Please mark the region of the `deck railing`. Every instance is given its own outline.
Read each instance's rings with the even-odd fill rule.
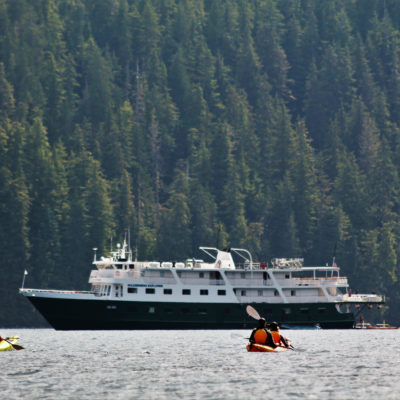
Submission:
[[[54,293],[61,294],[59,293],[66,294],[95,294],[95,292],[93,291],[79,291],[65,290],[61,290],[41,289],[29,289],[23,288],[25,289],[19,289],[20,293],[24,292],[31,293],[38,293],[36,292],[43,293]]]
[[[336,299],[340,301],[352,303],[367,303],[374,302],[378,303],[386,301],[385,300],[385,296],[373,294],[345,294],[340,296],[336,296]]]

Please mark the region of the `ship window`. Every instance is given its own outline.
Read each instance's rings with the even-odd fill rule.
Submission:
[[[241,296],[246,296],[246,290],[241,290]]]
[[[200,295],[208,295],[208,290],[206,289],[201,289],[200,291]]]
[[[129,267],[130,269],[134,269],[134,267],[135,269],[134,264],[130,264]]]
[[[110,296],[111,290],[111,285],[108,285],[107,294],[107,296]]]
[[[274,296],[279,296],[279,294],[278,290],[275,290],[274,292]]]
[[[222,277],[219,271],[211,271],[210,274],[210,279],[213,280],[222,280]]]
[[[128,287],[128,293],[136,294],[138,291],[138,289],[136,288]]]
[[[258,296],[263,296],[263,290],[258,290]]]
[[[218,294],[219,296],[223,296],[226,295],[226,290],[218,290]]]
[[[148,313],[155,313],[155,307],[149,307],[148,309]]]
[[[291,290],[291,296],[296,296],[296,290]]]
[[[286,315],[290,314],[291,313],[291,309],[289,308],[283,308],[282,311],[283,314]]]
[[[108,309],[115,309],[118,307],[114,305],[109,305],[105,307]]]
[[[289,279],[290,278],[290,274],[285,274],[285,279]]]
[[[172,289],[164,289],[164,294],[167,295],[172,295]]]
[[[191,294],[191,290],[189,289],[183,289],[182,291],[182,295],[190,295]]]
[[[153,288],[146,288],[146,294],[155,294],[155,289]]]

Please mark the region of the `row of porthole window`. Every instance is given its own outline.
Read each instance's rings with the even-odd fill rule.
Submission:
[[[205,309],[198,309],[197,311],[192,309],[186,308],[182,308],[179,313],[186,314],[192,314],[207,315],[209,310]],[[178,310],[174,310],[169,308],[165,308],[162,313],[169,314],[177,313],[180,311]],[[156,308],[154,307],[149,307],[148,309],[148,313],[154,313],[156,312]],[[229,309],[225,309],[225,314],[229,314],[230,313]]]
[[[246,290],[242,289],[241,291],[240,289],[240,296],[247,296],[247,294]],[[265,296],[265,294],[263,290],[258,290],[257,293],[258,296]],[[290,295],[292,296],[296,296],[296,290],[291,290]],[[274,296],[280,296],[279,292],[278,290],[274,290]]]
[[[156,293],[156,289],[154,288],[146,288],[145,291],[146,294],[154,294]],[[138,288],[136,288],[128,287],[128,293],[133,294],[137,294],[138,292]],[[172,295],[174,290],[166,288],[164,289],[163,290],[163,294],[166,295]],[[182,295],[191,295],[191,289],[182,289]],[[226,294],[226,290],[222,289],[221,289],[216,292],[220,296],[225,296]],[[208,289],[200,289],[200,295],[208,295],[209,293]]]

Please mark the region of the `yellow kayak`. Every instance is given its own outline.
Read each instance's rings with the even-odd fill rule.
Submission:
[[[17,336],[13,336],[11,337],[6,337],[7,341],[5,340],[1,340],[0,343],[0,351],[9,351],[14,350],[13,344],[17,344],[19,337]]]

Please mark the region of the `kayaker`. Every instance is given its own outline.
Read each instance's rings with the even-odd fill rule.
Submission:
[[[278,324],[274,320],[269,326],[273,339],[276,344],[280,346],[285,346],[283,347],[289,348],[289,344],[287,338],[283,337],[280,333],[279,331],[280,329]]]
[[[249,339],[251,345],[255,343],[269,346],[273,348],[276,348],[277,346],[274,341],[273,338],[271,331],[267,328],[267,326],[265,318],[260,318],[258,322],[258,327],[253,329],[253,330]]]

